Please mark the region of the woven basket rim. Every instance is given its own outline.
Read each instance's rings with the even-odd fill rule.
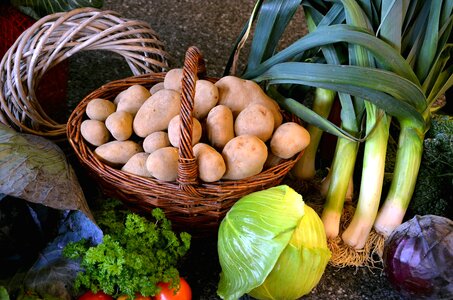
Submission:
[[[150,25],[143,21],[122,18],[119,13],[111,10],[103,10],[91,7],[84,7],[69,11],[50,14],[38,20],[21,34],[0,60],[0,122],[10,126],[20,131],[46,137],[55,140],[60,140],[66,137],[66,123],[60,123],[52,119],[44,110],[36,97],[35,89],[46,72],[78,52],[90,50],[101,50],[116,53],[125,59],[131,71],[135,75],[151,72],[161,72],[167,69],[170,56],[164,49],[164,44]]]

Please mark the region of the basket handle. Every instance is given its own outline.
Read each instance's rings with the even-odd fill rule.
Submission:
[[[178,164],[178,182],[181,190],[190,195],[195,196],[201,196],[194,186],[198,183],[198,169],[196,160],[193,154],[192,137],[192,126],[193,128],[192,114],[194,103],[195,89],[195,85],[197,78],[203,78],[206,74],[205,62],[201,53],[197,47],[193,46],[186,51],[186,53],[183,70],[180,117],[181,121],[180,126],[180,142]]]

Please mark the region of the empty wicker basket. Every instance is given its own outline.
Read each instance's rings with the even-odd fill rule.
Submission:
[[[104,164],[95,157],[92,149],[83,139],[80,132],[80,125],[86,117],[85,111],[87,105],[92,99],[101,98],[112,100],[118,93],[132,85],[139,84],[149,88],[153,85],[164,80],[165,73],[136,76],[108,83],[95,91],[82,100],[70,117],[67,126],[67,133],[69,141],[80,161],[101,185],[108,195],[119,198],[130,207],[137,211],[145,212],[157,207],[163,209],[168,217],[176,227],[198,234],[204,234],[215,231],[223,218],[232,205],[241,197],[255,191],[278,185],[300,157],[302,153],[282,162],[278,165],[264,170],[257,175],[240,180],[222,180],[212,183],[206,183],[197,179],[198,171],[192,148],[192,114],[195,85],[195,77],[202,78],[215,82],[214,78],[205,78],[205,70],[204,61],[199,50],[193,46],[187,51],[182,82],[181,109],[180,116],[182,120],[181,131],[181,139],[179,151],[179,161],[178,178],[176,182],[166,182],[151,178],[142,177],[127,173]]]
[[[161,72],[167,68],[168,55],[164,50],[164,46],[156,34],[146,22],[124,19],[114,11],[105,11],[92,8],[81,8],[67,12],[51,14],[37,21],[20,36],[3,57],[0,63],[0,121],[20,131],[56,139],[66,138],[66,123],[61,124],[49,117],[39,103],[35,92],[44,74],[53,67],[73,55],[81,51],[102,50],[113,52],[119,54],[125,59],[134,75],[155,72]]]

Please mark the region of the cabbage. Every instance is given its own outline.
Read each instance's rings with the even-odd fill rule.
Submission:
[[[323,224],[316,212],[303,202],[302,196],[286,185],[280,185],[269,189],[249,194],[236,202],[221,222],[218,234],[218,249],[219,259],[222,270],[217,293],[223,299],[236,299],[247,293],[256,299],[296,299],[310,292],[318,283],[330,258],[331,254],[327,246],[326,237]]]
[[[398,226],[391,234],[385,242],[383,256],[384,266],[384,270],[389,280],[395,289],[408,298],[427,299],[452,299],[453,291],[453,271],[452,267],[453,255],[453,221],[445,217],[433,215],[416,215],[411,219]]]

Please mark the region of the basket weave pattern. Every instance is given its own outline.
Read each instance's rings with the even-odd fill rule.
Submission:
[[[138,75],[153,72],[161,72],[168,68],[167,60],[169,56],[164,50],[164,46],[156,34],[146,22],[124,19],[112,11],[104,11],[92,8],[81,8],[67,12],[52,14],[40,19],[20,36],[3,57],[0,63],[0,122],[1,122],[21,131],[51,138],[64,138],[66,134],[66,123],[61,124],[51,119],[42,108],[37,100],[35,91],[43,75],[54,66],[80,51],[99,50],[104,50],[116,53],[123,57],[134,75]]]
[[[91,148],[84,140],[80,132],[80,125],[86,117],[85,113],[87,104],[93,99],[98,98],[113,100],[118,93],[135,84],[139,84],[148,88],[164,79],[165,73],[152,74],[136,76],[111,82],[101,87],[83,99],[73,112],[68,121],[67,132],[69,141],[80,161],[85,166],[101,185],[107,194],[121,199],[134,210],[141,211],[148,211],[155,207],[162,208],[168,217],[176,226],[192,232],[209,232],[217,228],[221,220],[234,203],[241,197],[255,191],[264,189],[279,184],[284,177],[302,155],[302,152],[290,159],[286,160],[274,167],[266,169],[257,175],[240,180],[222,180],[211,183],[202,182],[198,178],[198,170],[192,147],[192,111],[194,102],[195,84],[195,78],[201,78],[215,82],[215,78],[206,78],[204,61],[199,50],[195,47],[191,47],[187,52],[183,72],[180,118],[181,117],[178,177],[176,182],[166,182],[151,178],[141,177],[118,170],[104,164],[95,157]]]

